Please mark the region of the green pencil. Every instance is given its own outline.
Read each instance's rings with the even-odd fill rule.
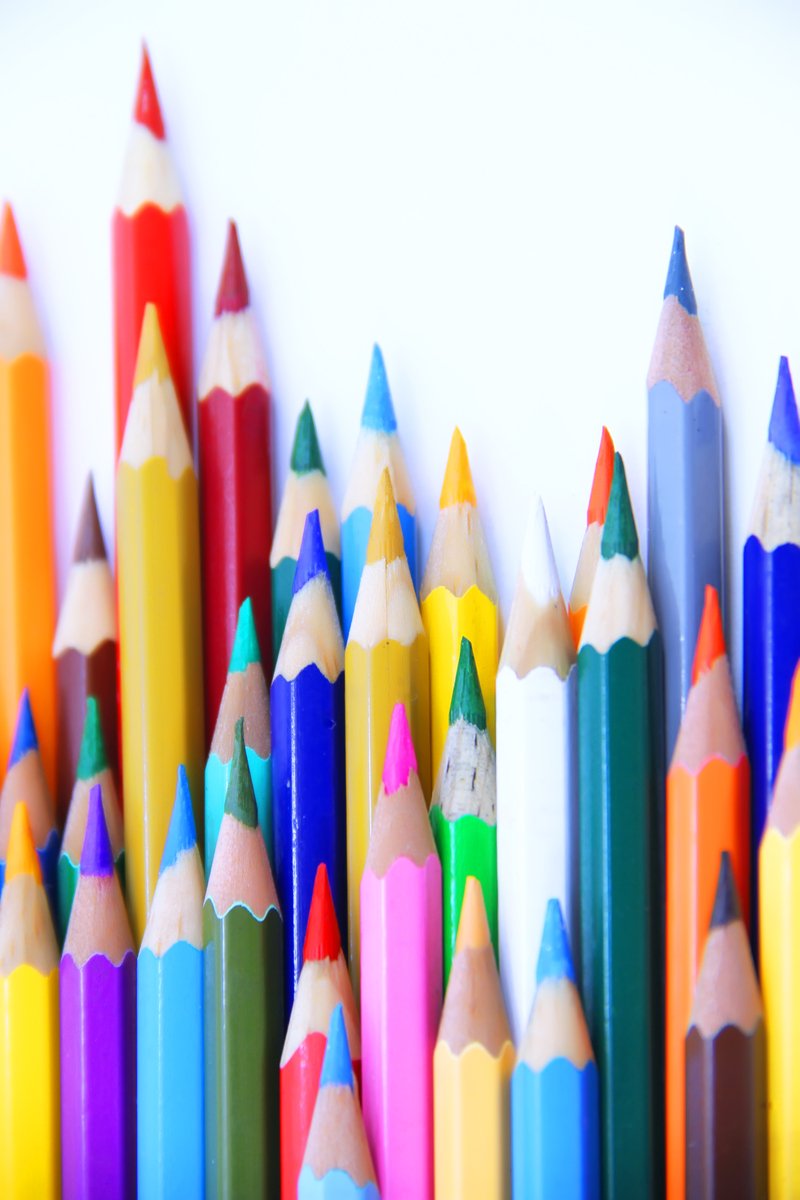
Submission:
[[[205,994],[206,1193],[210,1200],[278,1199],[280,1191],[279,1131],[279,1065],[283,1036],[283,974],[282,921],[266,849],[258,827],[257,808],[244,745],[242,718],[236,723],[233,759],[222,821],[204,904]]]
[[[617,453],[601,548],[578,653],[578,669],[581,934],[584,1002],[601,1083],[602,1171],[604,1198],[614,1200],[656,1194],[661,1171],[660,1022],[660,920],[658,856],[659,838],[658,751],[653,734],[653,699],[660,676],[661,645],[642,563],[622,458]]]
[[[430,818],[434,837],[442,865],[444,982],[446,986],[454,953],[466,878],[474,875],[481,884],[494,951],[497,959],[497,847],[496,824],[496,772],[495,753],[487,728],[486,712],[472,647],[468,639],[462,637],[449,714],[449,727],[431,803]]]
[[[292,597],[293,580],[306,517],[313,510],[318,509],[330,581],[341,622],[341,558],[339,522],[324,467],[310,404],[306,400],[297,422],[289,472],[279,510],[270,555],[272,607],[273,661],[276,663]]]

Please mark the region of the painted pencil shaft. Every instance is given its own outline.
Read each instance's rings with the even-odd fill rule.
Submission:
[[[657,1177],[659,1156],[657,1084],[654,1072],[658,1053],[657,980],[659,908],[654,887],[656,804],[652,781],[650,661],[661,652],[656,632],[645,647],[628,638],[620,639],[604,655],[584,643],[578,655],[581,846],[581,905],[583,998],[601,1083],[603,1191],[608,1198],[651,1194]]]
[[[204,1193],[204,1094],[203,951],[182,940],[158,956],[145,947],[139,955],[137,974],[137,1200],[165,1200],[169,1197],[180,1197],[184,1200],[202,1200]]]
[[[444,969],[443,979],[446,986],[455,949],[458,925],[467,876],[474,876],[481,883],[492,942],[496,958],[498,951],[497,918],[498,904],[497,851],[497,829],[480,818],[470,815],[461,816],[456,821],[446,820],[440,808],[431,808],[431,825],[442,868],[443,893],[442,899]]]
[[[78,762],[86,699],[90,696],[96,697],[101,707],[104,732],[112,770],[118,770],[117,742],[117,641],[105,640],[89,655],[83,655],[71,648],[57,657],[60,727],[59,758],[58,816],[62,825],[65,820]]]
[[[220,919],[210,898],[204,903],[205,969],[205,998],[206,1194],[210,1200],[239,1200],[242,1196],[268,1200],[279,1197],[279,1064],[283,1031],[282,931],[279,912],[272,906],[262,921],[256,919],[246,906],[236,905]]]
[[[499,1057],[495,1057],[481,1045],[474,1043],[456,1057],[446,1043],[438,1041],[433,1060],[434,1085],[437,1114],[441,1111],[443,1118],[436,1120],[436,1200],[507,1200],[510,1195],[510,1161],[509,1144],[510,1114],[509,1090],[514,1061],[514,1051],[510,1041],[505,1044]]]
[[[313,663],[289,681],[277,675],[271,687],[273,802],[275,878],[284,921],[285,939],[285,1011],[288,1019],[303,962],[303,946],[316,871],[322,861],[326,864],[341,934],[346,941],[347,921],[345,801],[344,774],[344,678],[342,673],[332,684]]]
[[[0,1194],[9,1198],[55,1200],[61,1195],[60,1176],[58,978],[57,969],[44,976],[32,965],[25,963],[0,980]]]
[[[529,1200],[548,1200],[552,1197],[569,1197],[573,1200],[598,1200],[600,1179],[597,1132],[599,1127],[598,1096],[599,1087],[596,1063],[588,1062],[581,1070],[563,1056],[549,1061],[541,1071],[534,1071],[525,1063],[519,1063],[513,1073],[511,1084],[512,1189],[514,1197],[525,1197]]]
[[[118,966],[99,953],[79,967],[68,954],[61,959],[60,974],[61,1113],[63,1200],[134,1200],[136,1193],[136,1047],[135,1042],[136,958],[129,950]]]
[[[579,889],[578,854],[577,702],[577,670],[571,669],[565,680],[549,667],[535,668],[520,680],[511,666],[503,665],[497,679],[498,739],[497,743],[499,964],[505,1002],[514,1042],[518,1042],[526,1026],[535,990],[535,965],[548,899],[558,899],[577,948],[577,922]]]
[[[380,1194],[375,1183],[370,1181],[362,1185],[355,1184],[349,1174],[341,1170],[333,1170],[320,1179],[316,1178],[310,1168],[305,1168],[300,1177],[297,1195],[298,1200],[380,1200]]]

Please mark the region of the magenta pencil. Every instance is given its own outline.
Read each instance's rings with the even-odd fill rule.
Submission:
[[[406,712],[402,704],[395,705],[392,715],[382,781],[373,817],[371,837],[361,884],[361,985],[363,1106],[365,1123],[383,1200],[433,1200],[433,1106],[432,1061],[442,1003],[442,946],[441,869],[432,836]]]
[[[99,784],[91,792],[78,880],[60,966],[62,1200],[134,1200],[136,1193],[136,963],[131,932],[112,856]]]

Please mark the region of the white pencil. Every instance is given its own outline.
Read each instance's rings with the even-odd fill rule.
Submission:
[[[559,582],[544,507],[539,499],[533,502],[522,549],[521,566],[500,662],[497,683],[497,821],[499,945],[501,980],[513,1038],[518,1045],[527,1024],[535,990],[536,963],[548,899],[558,898],[572,937],[578,896],[577,846],[576,691],[575,650]]]

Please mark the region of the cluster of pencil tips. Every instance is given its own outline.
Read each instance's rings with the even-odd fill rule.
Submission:
[[[117,430],[116,579],[112,576],[89,480],[64,596],[56,614],[51,501],[48,364],[12,214],[6,206],[0,231],[0,756],[7,766],[0,799],[0,1185],[3,1198],[375,1198],[393,1199],[797,1197],[800,1172],[800,423],[787,361],[782,360],[744,562],[744,725],[740,723],[724,640],[722,414],[678,229],[649,374],[649,571],[643,565],[622,459],[603,430],[574,588],[564,604],[542,503],[532,505],[512,608],[501,644],[497,595],[463,438],[454,432],[427,566],[418,572],[414,499],[381,352],[375,347],[353,467],[340,515],[333,506],[310,406],[303,407],[274,532],[270,488],[270,387],[233,224],[197,390],[192,369],[190,246],[184,211],[146,51],[113,233]]]

